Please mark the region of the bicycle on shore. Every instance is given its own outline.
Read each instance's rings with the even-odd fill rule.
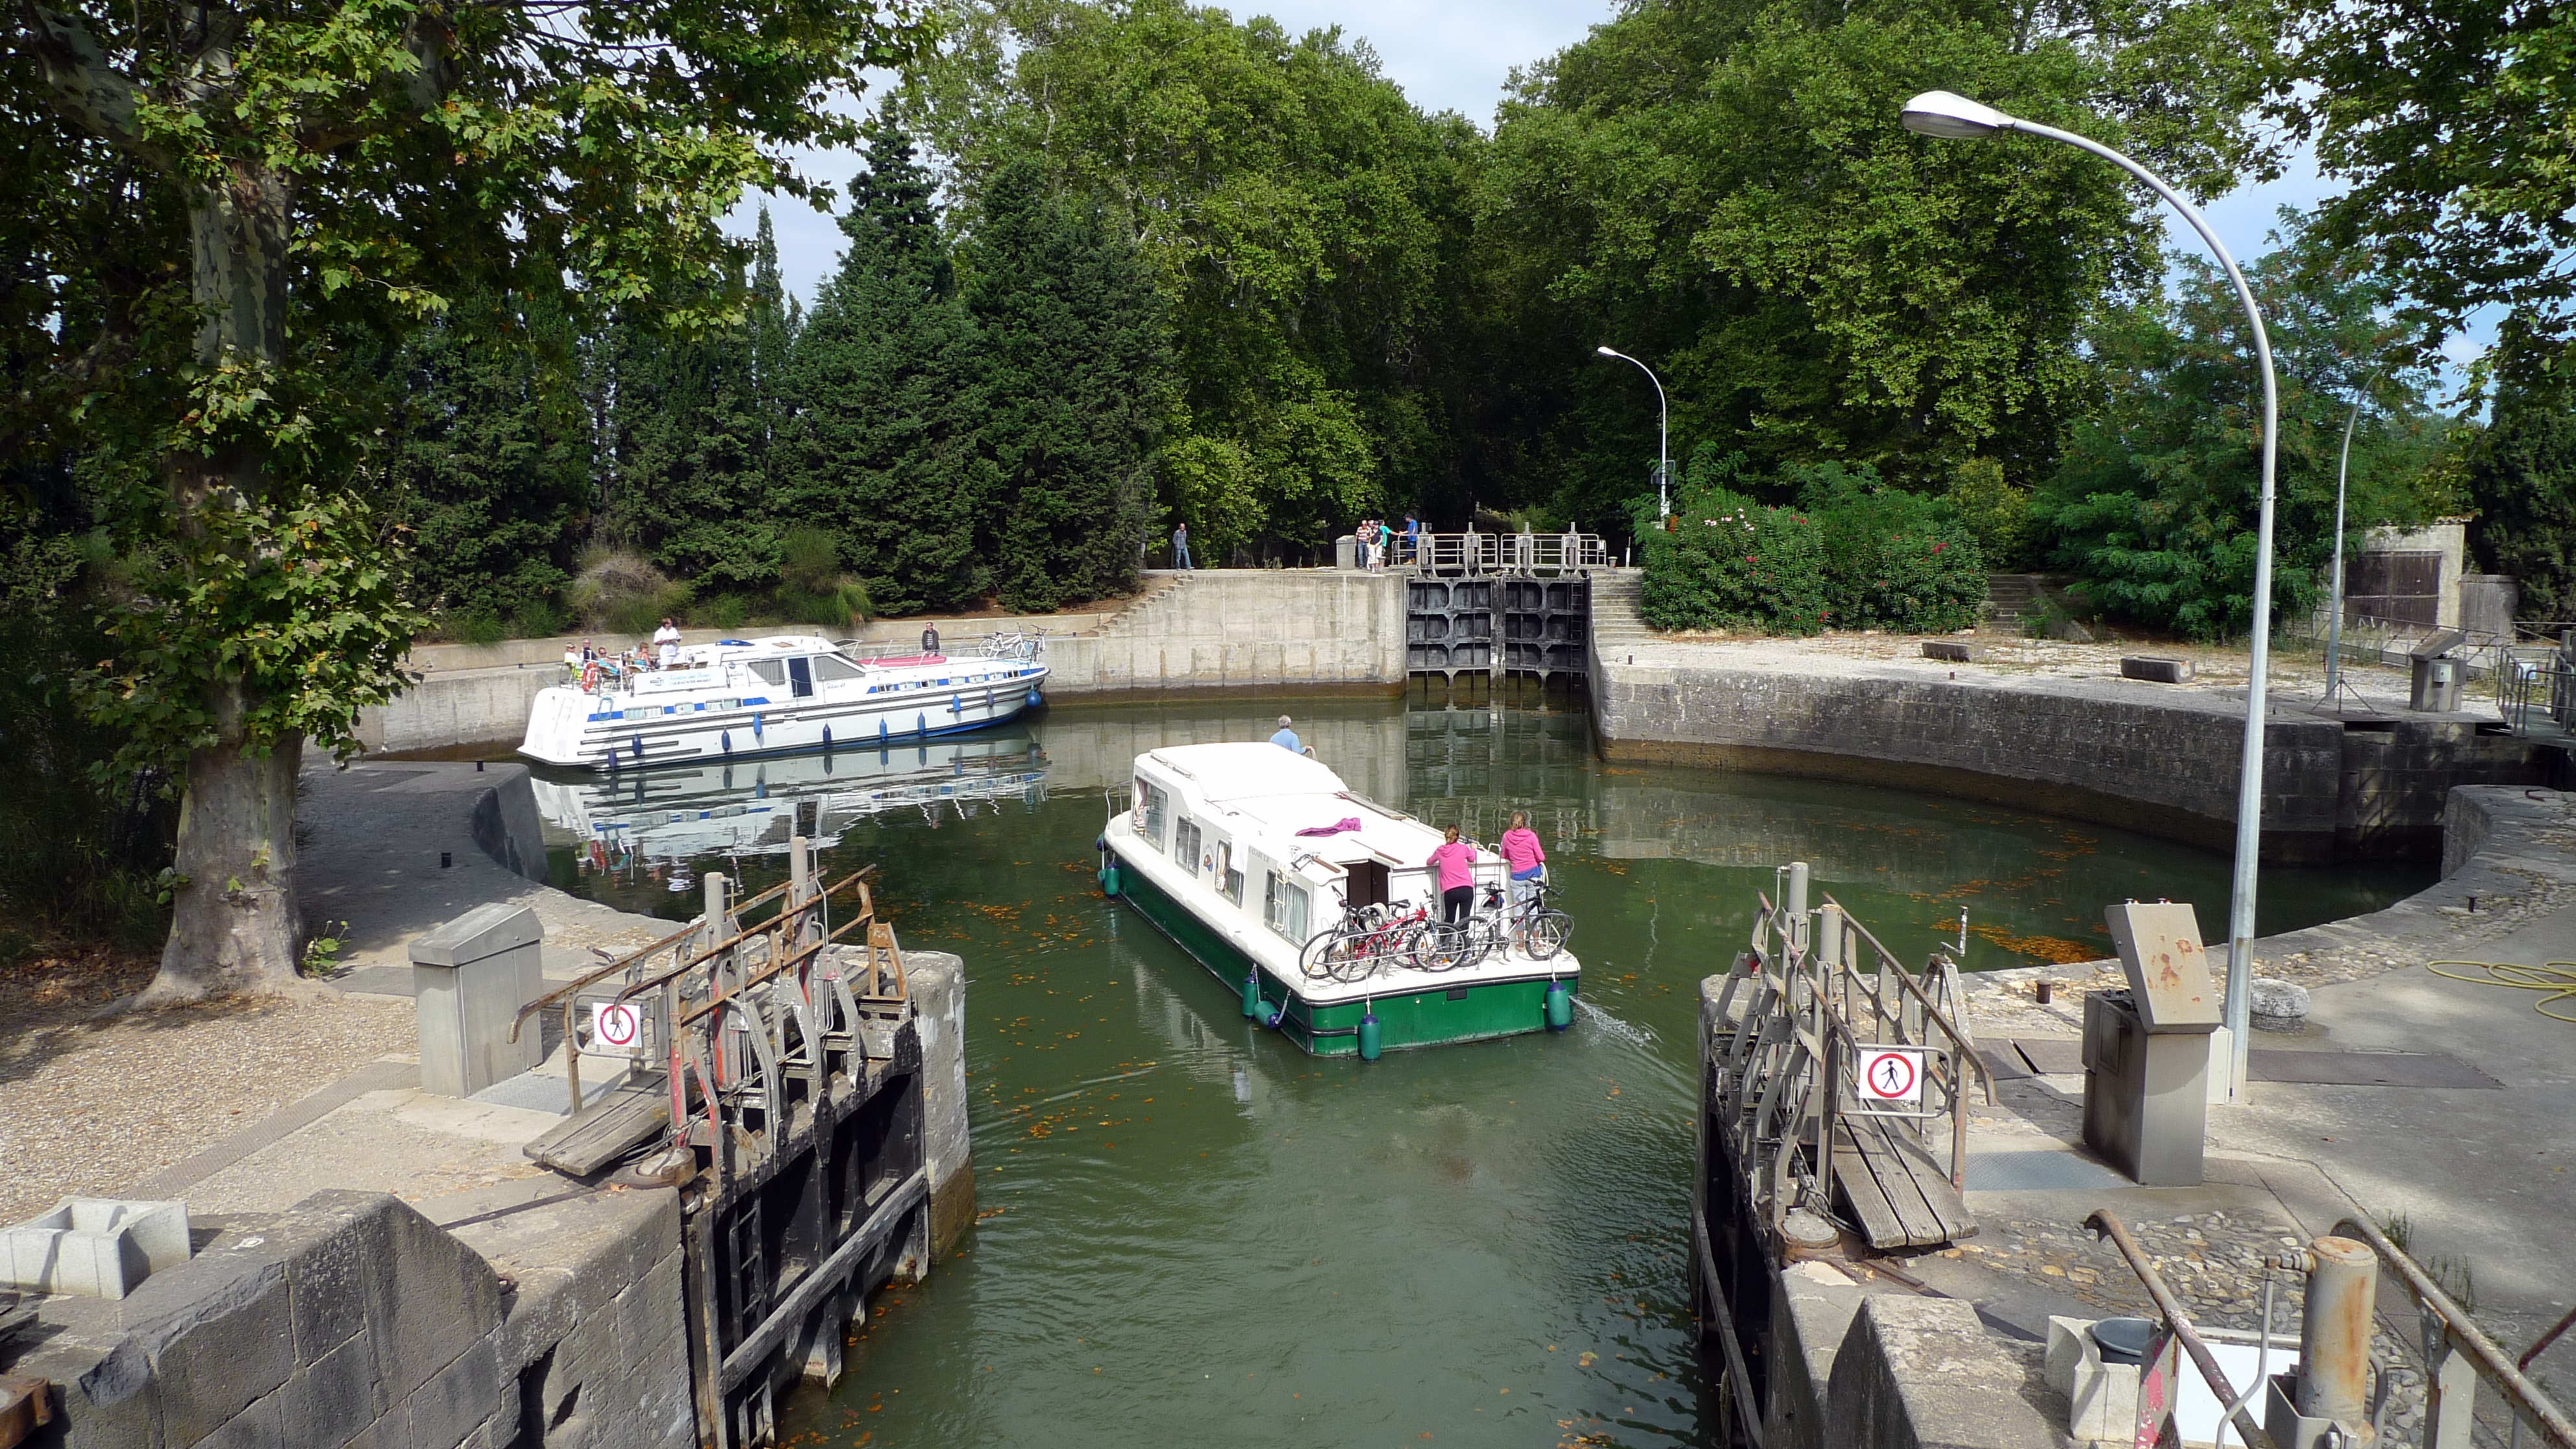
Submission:
[[[1429,925],[1429,911],[1420,907],[1406,909],[1374,904],[1348,908],[1341,923],[1311,937],[1300,952],[1300,969],[1308,978],[1354,984],[1376,973],[1383,966],[1416,967],[1423,936]]]
[[[1434,972],[1470,968],[1492,958],[1508,959],[1514,949],[1533,962],[1544,962],[1561,952],[1572,931],[1571,917],[1548,904],[1553,888],[1543,879],[1531,883],[1522,903],[1506,908],[1503,887],[1487,887],[1480,905],[1464,923],[1430,922],[1415,955],[1417,968]]]

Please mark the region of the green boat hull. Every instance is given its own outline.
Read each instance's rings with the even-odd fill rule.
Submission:
[[[1387,995],[1360,1001],[1314,1004],[1268,969],[1258,967],[1238,948],[1140,872],[1121,863],[1117,867],[1117,896],[1172,939],[1240,997],[1245,974],[1257,971],[1264,1016],[1279,1015],[1278,1029],[1309,1054],[1320,1056],[1357,1056],[1362,1015],[1373,1011],[1380,1025],[1382,1049],[1393,1050],[1497,1039],[1546,1029],[1546,977],[1474,982],[1452,988]],[[1579,989],[1577,977],[1559,977],[1570,995]]]

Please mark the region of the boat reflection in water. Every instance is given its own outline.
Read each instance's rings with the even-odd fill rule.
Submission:
[[[686,863],[697,857],[783,855],[792,837],[803,835],[818,849],[831,849],[850,825],[888,812],[918,809],[935,826],[945,813],[971,817],[989,803],[1016,800],[1035,806],[1044,793],[1046,757],[1023,724],[963,737],[708,764],[532,780],[538,810],[549,826],[569,837],[577,865],[585,871],[671,864],[674,889],[686,889]]]

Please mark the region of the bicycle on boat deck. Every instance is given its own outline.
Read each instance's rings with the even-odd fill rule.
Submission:
[[[1562,951],[1572,929],[1571,917],[1547,904],[1554,888],[1543,879],[1532,882],[1524,903],[1506,909],[1502,887],[1487,887],[1479,908],[1463,923],[1430,922],[1416,951],[1416,968],[1435,972],[1473,967],[1491,958],[1503,958],[1516,948],[1533,963],[1547,961]]]

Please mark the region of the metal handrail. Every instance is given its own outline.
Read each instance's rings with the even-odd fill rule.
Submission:
[[[2242,1405],[2242,1397],[2232,1388],[2215,1357],[2193,1327],[2182,1306],[2110,1208],[2097,1209],[2084,1220],[2084,1225],[2109,1238],[2145,1287],[2169,1331],[2182,1346],[2221,1405],[2236,1405],[2229,1418],[2249,1449],[2278,1449],[2273,1439]],[[2263,1330],[2268,1341],[2269,1325]]]
[[[1898,958],[1828,892],[1823,899],[1842,911],[1842,917],[1895,973],[1900,984],[1923,1007],[1928,1021],[1939,1026],[1954,1044],[1954,1053],[1972,1065],[1985,1085],[1987,1106],[1996,1105],[1996,1080],[1991,1067],[1976,1050],[1973,1039],[1964,1028],[1953,1022],[1920,986]]]
[[[2355,1215],[2338,1221],[2333,1234],[2365,1243],[2408,1291],[2426,1318],[2427,1383],[2435,1398],[2426,1411],[2427,1444],[2466,1443],[2474,1395],[2461,1393],[2456,1404],[2441,1388],[2446,1377],[2430,1351],[2437,1346],[2462,1356],[2479,1377],[2502,1393],[2522,1421],[2532,1423],[2556,1449],[2576,1449],[2576,1421],[2551,1401],[2417,1263],[2389,1241],[2376,1226]]]

